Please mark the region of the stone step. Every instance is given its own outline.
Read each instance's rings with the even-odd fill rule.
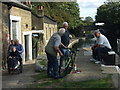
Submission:
[[[120,71],[118,66],[112,65],[107,65],[101,64],[101,67],[102,73],[112,74],[119,73]]]

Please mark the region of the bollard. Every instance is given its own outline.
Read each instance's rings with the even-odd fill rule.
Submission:
[[[74,64],[74,71],[77,71],[77,66],[78,65]]]

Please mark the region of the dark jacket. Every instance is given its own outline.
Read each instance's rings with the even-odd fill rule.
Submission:
[[[61,38],[61,41],[67,48],[70,42],[69,31],[67,29],[64,34]]]
[[[9,56],[14,57],[15,57],[19,58],[20,56],[18,51],[12,52],[14,51],[10,52]]]

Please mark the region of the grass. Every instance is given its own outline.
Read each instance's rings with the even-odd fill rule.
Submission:
[[[97,80],[93,80],[83,81],[76,81],[78,82],[73,81],[69,82],[65,82],[64,79],[57,79],[55,80],[51,78],[47,78],[47,76],[46,71],[42,71],[44,72],[39,73],[41,74],[35,75],[33,77],[35,80],[35,82],[32,82],[34,83],[28,86],[30,88],[114,88],[112,84],[112,82],[111,75],[110,75],[106,78],[101,79]]]
[[[44,65],[46,68],[47,64],[45,60],[41,60],[40,62],[39,60],[40,65]]]

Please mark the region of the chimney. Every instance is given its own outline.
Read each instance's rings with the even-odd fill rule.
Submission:
[[[38,15],[43,16],[44,16],[44,6],[38,6]]]

